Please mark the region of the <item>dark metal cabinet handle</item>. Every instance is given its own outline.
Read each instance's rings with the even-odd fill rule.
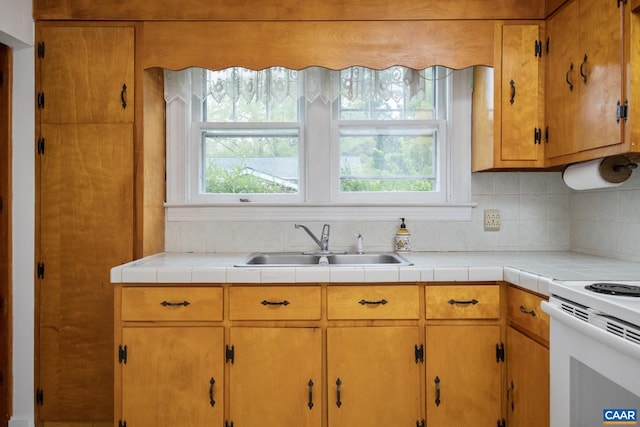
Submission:
[[[337,396],[336,405],[339,409],[340,408],[342,404],[341,399],[341,387],[342,383],[339,377],[336,382],[337,390],[336,394]]]
[[[509,84],[510,84],[511,92],[509,103],[512,105],[513,105],[515,101],[516,91],[515,83],[512,79]]]
[[[210,380],[209,396],[210,400],[210,406],[213,407],[214,407],[215,403],[216,403],[214,399],[214,387],[215,381],[213,377]]]
[[[535,310],[530,310],[525,307],[521,305],[519,308],[520,312],[531,316],[534,317],[536,316],[536,314]]]
[[[584,84],[586,85],[588,80],[588,77],[585,71],[585,68],[587,61],[588,58],[586,53],[580,66],[580,74],[583,79]]]
[[[183,306],[185,307],[191,304],[189,302],[185,300],[186,301],[178,302],[174,302],[162,301],[160,304],[165,307],[172,307]]]
[[[364,305],[384,305],[388,303],[389,302],[385,299],[382,299],[378,301],[368,301],[364,299],[363,299],[359,301],[359,304]]]
[[[436,376],[434,382],[435,382],[436,392],[435,403],[438,408],[439,404],[440,406],[441,400],[440,380],[438,376]]]
[[[514,385],[513,381],[511,381],[510,386],[507,390],[507,401],[511,403],[510,404],[512,412],[515,410],[515,407],[512,394],[514,390]]]
[[[127,88],[126,84],[123,84],[120,96],[121,98],[121,104],[123,109],[126,109],[127,105],[126,98],[126,94]]]
[[[280,301],[270,301],[264,300],[260,303],[265,306],[271,305],[275,305],[286,306],[290,304],[290,302],[286,300]]]
[[[451,299],[448,302],[449,304],[454,305],[476,305],[479,301],[475,299],[463,301]]]
[[[312,380],[310,379],[308,383],[308,406],[310,410],[312,409],[314,405],[313,402],[313,386],[314,384]]]
[[[572,62],[570,65],[570,67],[565,76],[566,83],[570,86],[569,87],[570,91],[573,91],[573,84],[569,79],[569,73],[573,71],[574,66]]]

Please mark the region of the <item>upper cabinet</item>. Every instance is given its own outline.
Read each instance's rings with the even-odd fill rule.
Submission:
[[[40,90],[37,96],[37,104],[42,123],[134,123],[134,28],[114,26],[104,27],[48,26],[42,25],[39,30],[39,42],[37,51],[40,69]]]
[[[472,171],[505,168],[531,168],[544,166],[544,148],[542,142],[542,129],[544,113],[542,78],[543,74],[541,24],[505,24],[496,24],[495,35],[495,65],[493,69],[486,67],[474,67],[474,78],[472,134]]]
[[[571,0],[547,20],[547,39],[545,47],[547,54],[546,93],[546,156],[548,165],[553,166],[636,150],[628,142],[627,132],[630,102],[627,86],[633,78],[637,81],[638,75],[627,75],[627,61],[637,62],[637,51],[634,58],[628,54],[632,40],[630,36],[630,14],[626,1],[582,0]]]

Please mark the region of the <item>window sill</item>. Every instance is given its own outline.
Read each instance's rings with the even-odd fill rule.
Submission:
[[[194,221],[239,221],[274,220],[278,221],[300,219],[311,221],[340,220],[388,220],[392,218],[407,217],[413,220],[448,221],[470,221],[475,203],[468,203],[435,205],[397,204],[392,206],[369,204],[346,205],[307,204],[303,205],[261,204],[253,204],[185,205],[165,204],[167,222]]]

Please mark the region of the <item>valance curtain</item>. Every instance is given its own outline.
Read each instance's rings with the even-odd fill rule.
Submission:
[[[309,102],[320,100],[325,103],[332,102],[340,95],[351,101],[359,100],[369,102],[379,99],[386,101],[393,99],[399,102],[408,92],[412,97],[424,94],[424,81],[432,79],[425,72],[397,66],[382,70],[374,70],[358,66],[336,71],[320,67],[310,67],[300,71],[277,67],[257,71],[239,67],[235,67],[213,72],[199,68],[191,68],[180,71],[165,70],[165,101],[170,103],[177,99],[187,102],[194,97],[202,102],[209,96],[219,102],[227,96],[236,102],[242,96],[246,102],[260,102],[270,98],[281,99],[288,97],[295,99],[304,98]]]

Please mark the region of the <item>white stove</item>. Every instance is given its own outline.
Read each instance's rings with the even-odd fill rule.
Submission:
[[[541,307],[550,315],[550,396],[551,427],[578,427],[615,424],[638,425],[640,409],[640,281],[557,281],[550,284],[550,300]]]

